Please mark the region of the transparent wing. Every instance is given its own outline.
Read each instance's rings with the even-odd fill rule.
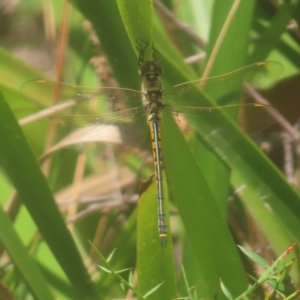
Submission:
[[[75,100],[77,104],[84,101],[86,99],[97,99],[98,108],[99,107],[105,108],[107,105],[111,106],[111,105],[115,104],[115,110],[121,110],[125,108],[126,103],[133,107],[137,107],[141,105],[141,98],[142,92],[134,90],[128,89],[109,87],[88,87],[71,85],[63,83],[43,80],[33,80],[24,83],[20,89],[21,92],[31,98],[36,99],[37,102],[45,104],[54,104],[58,102],[63,102],[71,100]],[[109,104],[108,103],[107,100],[109,100]]]
[[[63,138],[57,147],[71,147],[79,144],[91,142],[96,142],[137,145],[141,144],[147,127],[146,114],[141,101],[142,93],[134,90],[118,88],[91,88],[78,86],[74,86],[61,83],[41,80],[26,82],[20,89],[23,93],[48,100],[48,103],[51,99],[63,101],[56,105],[41,111],[20,121],[23,124],[40,119],[46,119],[58,125],[62,130],[61,137]]]
[[[168,108],[164,112],[164,114],[171,114],[185,137],[188,137],[196,132],[199,134],[209,147],[221,149],[223,152],[234,142],[243,137],[243,134],[253,134],[259,132],[263,129],[268,127],[274,123],[274,118],[268,113],[275,109],[270,106],[264,106],[248,103],[250,104],[228,106],[224,107],[203,108],[191,107],[176,107]],[[254,117],[256,120],[249,120],[250,116]],[[247,118],[245,118],[245,114],[247,114]]]
[[[271,106],[258,104],[248,95],[243,92],[243,83],[246,82],[258,90],[262,89],[269,85],[278,77],[282,70],[281,64],[274,62],[260,62],[221,76],[189,82],[177,85],[171,92],[166,94],[164,98],[165,102],[164,113],[171,113],[174,117],[177,123],[185,135],[195,128],[206,138],[212,135],[221,134],[227,137],[227,143],[240,137],[240,133],[232,128],[236,123],[244,133],[251,134],[259,132],[273,124],[275,120],[269,112],[274,110]],[[171,104],[176,103],[176,105]]]
[[[219,76],[198,80],[188,82],[177,85],[170,91],[166,92],[164,96],[165,104],[175,104],[179,106],[208,107],[235,104],[239,103],[240,97],[243,90],[243,83],[246,82],[251,85],[254,89],[259,90],[263,89],[270,85],[281,74],[283,67],[280,63],[271,61],[269,62],[262,62],[253,64],[226,74]]]
[[[94,195],[101,192],[101,197],[108,201],[114,200],[123,203],[122,195],[126,194],[125,199],[133,197],[132,193],[137,193],[135,187],[136,181],[141,175],[137,172],[133,172],[124,167],[129,164],[128,161],[138,166],[144,163],[141,158],[145,154],[137,150],[137,154],[127,145],[141,147],[146,139],[144,133],[148,134],[145,112],[142,105],[140,92],[126,89],[112,88],[87,88],[48,81],[41,80],[27,82],[21,87],[21,91],[38,102],[48,105],[54,101],[60,102],[20,121],[21,124],[26,124],[24,128],[28,138],[33,145],[38,144],[38,147],[48,133],[48,138],[52,139],[51,147],[39,159],[43,160],[54,151],[67,147],[82,150],[87,150],[87,169],[101,170],[100,177],[98,172],[97,183],[92,189],[90,180],[83,179],[80,185],[80,197],[88,192]],[[38,150],[38,154],[43,151],[44,144]],[[64,174],[65,170],[59,170],[60,174]],[[63,165],[63,161],[58,158],[59,163]],[[79,198],[79,189],[76,194]],[[71,165],[66,161],[67,166]],[[93,182],[96,177],[95,172]]]
[[[44,103],[53,99],[63,102],[21,121],[25,123],[37,119],[46,118],[55,122],[64,128],[62,132],[63,140],[61,146],[71,146],[75,144],[91,142],[118,143],[138,146],[148,133],[146,126],[146,112],[142,106],[142,92],[119,88],[91,88],[41,80],[27,82],[21,87],[21,91],[29,95],[33,95],[40,100],[45,99]],[[242,104],[238,104],[241,98],[243,81],[258,89],[263,89],[276,79],[282,70],[281,64],[274,62],[260,62],[221,76],[179,84],[170,91],[164,92],[164,112],[172,113],[180,127],[185,134],[194,128],[199,129],[205,137],[217,132],[225,132],[226,119],[234,120],[246,133],[255,133],[271,125],[275,121],[268,113],[271,107],[251,103],[249,96],[244,95]],[[232,132],[230,138],[236,138]]]

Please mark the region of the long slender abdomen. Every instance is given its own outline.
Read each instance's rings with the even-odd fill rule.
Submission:
[[[158,231],[162,246],[166,246],[167,238],[167,230],[165,214],[164,202],[163,179],[162,175],[163,165],[162,155],[161,140],[161,130],[160,132],[161,124],[161,119],[157,113],[151,113],[148,118],[149,127],[150,129],[152,148],[154,164],[156,182],[157,192],[158,217]]]

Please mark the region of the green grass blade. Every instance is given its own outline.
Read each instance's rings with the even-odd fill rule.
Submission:
[[[299,197],[291,187],[287,184],[285,180],[277,170],[263,154],[247,139],[242,137],[237,141],[231,150],[227,150],[226,141],[226,137],[223,144],[217,141],[211,144],[213,149],[219,154],[219,157],[224,158],[224,162],[230,167],[237,170],[241,179],[244,184],[250,184],[254,187],[259,188],[258,198],[261,199],[262,195],[268,195],[272,199],[277,199],[273,203],[276,214],[280,215],[293,236],[298,235],[296,230],[299,226],[296,214],[299,210]],[[240,55],[245,55],[245,53],[238,53],[232,54],[234,51],[230,47],[230,43],[228,40],[228,51],[221,51],[219,55],[223,54],[222,59],[217,63],[222,65],[222,60],[225,66],[220,68],[225,70],[229,62],[235,63],[237,59],[229,59],[233,55],[236,57]],[[175,62],[166,61],[166,74],[176,74],[180,77],[180,71],[183,67],[179,60],[175,68]],[[208,160],[206,169],[212,168],[218,170],[218,164],[214,165],[211,160]],[[227,177],[223,174],[220,180],[215,179],[219,186],[220,182],[228,181],[229,173]],[[188,81],[182,75],[182,79],[173,78],[178,82]],[[213,181],[211,181],[209,186],[213,187]],[[238,58],[242,63],[244,59]],[[201,126],[198,127],[199,131],[201,131]],[[283,205],[283,201],[288,202]],[[244,13],[249,14],[246,10]],[[241,33],[239,36],[244,37]],[[246,36],[250,36],[247,32]],[[246,201],[251,201],[251,199]]]
[[[138,89],[140,89],[140,81],[137,70],[138,65],[137,58],[134,52],[123,23],[121,17],[116,1],[72,0],[72,2],[88,20],[90,20],[101,43],[101,45],[114,72],[115,77],[121,85],[123,87]]]
[[[152,24],[153,20],[153,8],[151,0],[117,0],[120,12],[123,22],[132,45],[135,50],[137,57],[139,56],[138,50],[136,48],[137,42],[137,38],[140,42],[145,41],[151,46],[153,42],[153,28]],[[152,47],[147,47],[145,54],[145,60],[152,60]]]
[[[210,299],[217,293],[219,299],[225,299],[219,284],[219,278],[222,278],[233,294],[240,294],[247,285],[247,280],[240,262],[238,253],[226,223],[226,219],[222,215],[220,210],[208,186],[181,133],[170,117],[166,115],[163,122],[162,131],[163,144],[162,145],[168,183],[172,195],[176,202],[188,236],[191,242],[207,287]]]
[[[22,61],[13,56],[2,48],[0,48],[1,72],[0,81],[0,85],[10,89],[15,90],[19,88],[21,84],[33,78],[44,78],[45,76],[41,73],[34,69],[29,67]]]
[[[164,282],[148,299],[172,299],[178,295],[176,286],[174,261],[172,249],[171,234],[169,233],[166,247],[161,246],[158,234],[157,221],[157,212],[156,189],[155,183],[152,176],[152,182],[141,195],[138,204],[137,244],[137,265],[139,278],[138,281],[138,290],[144,295],[157,285]],[[166,211],[166,217],[168,221],[169,215],[168,208],[167,185],[164,183]]]
[[[263,34],[260,36],[260,40],[265,42],[257,43],[256,42],[254,50],[251,55],[249,62],[255,62],[264,59],[266,59],[269,54],[275,47],[278,43],[283,33],[284,33],[292,18],[292,13],[296,2],[292,5],[290,0],[285,3],[283,2],[273,18],[272,19],[270,24]]]
[[[57,207],[47,183],[46,179],[42,173],[40,167],[29,146],[18,124],[5,100],[2,96],[0,99],[0,164],[5,171],[17,190],[30,214],[44,238],[52,252],[72,284],[73,287],[80,299],[97,299],[93,285],[89,277],[73,240],[68,231]]]
[[[214,60],[213,67],[208,77],[219,75],[245,66],[249,43],[250,30],[252,19],[255,0],[250,0],[248,1],[239,1],[239,4],[233,16],[229,26],[222,41],[221,45]],[[211,54],[214,48],[230,12],[232,7],[236,1],[228,0],[217,0],[214,4],[212,24],[207,51],[207,60],[211,58]]]
[[[248,180],[240,172],[243,170],[242,165],[240,170],[235,170],[232,172],[231,181],[235,189],[238,191],[237,194],[258,224],[260,229],[264,232],[268,240],[278,255],[280,255],[290,244],[296,240],[299,240],[299,234],[297,237],[293,234],[295,222],[298,222],[299,216],[297,215],[287,207],[284,198],[280,199],[280,195],[275,192],[269,193],[267,198],[262,196],[264,189],[266,194],[268,191],[268,187],[265,183],[255,176],[252,175],[252,179],[250,182],[251,175],[248,173]],[[280,175],[275,179],[274,186],[276,182],[282,189],[290,189],[288,193],[292,192],[292,188],[287,186],[285,181]],[[272,176],[272,172],[267,170],[266,176]],[[258,196],[257,189],[258,185],[260,190]],[[250,170],[244,169],[245,173]],[[283,221],[288,219],[289,223]],[[255,179],[260,181],[258,183]],[[247,180],[247,184],[245,184],[246,180]]]
[[[41,272],[39,268],[32,258],[28,255],[27,250],[22,243],[16,232],[13,227],[11,222],[8,217],[1,208],[0,211],[0,237],[1,243],[5,248],[7,252],[21,274],[23,278],[27,284],[35,299],[48,300],[54,299],[54,297],[51,293],[47,282],[45,278]]]

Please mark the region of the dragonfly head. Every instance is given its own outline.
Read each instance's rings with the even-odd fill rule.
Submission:
[[[161,75],[163,74],[164,70],[162,65],[163,59],[162,55],[152,46],[152,55],[153,59],[151,60],[146,60],[145,57],[145,52],[148,46],[148,43],[142,40],[141,41],[137,40],[137,45],[138,43],[137,49],[139,52],[139,64],[140,66],[139,71],[139,75],[145,78],[145,79],[152,80],[156,79]]]
[[[161,63],[156,61],[145,61],[141,66],[139,69],[139,75],[145,78],[149,79],[153,79],[158,77],[163,74],[164,70],[163,67]]]

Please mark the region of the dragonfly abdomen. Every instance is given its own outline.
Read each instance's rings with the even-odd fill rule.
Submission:
[[[163,178],[162,174],[163,168],[162,150],[161,143],[161,130],[160,132],[161,124],[161,118],[160,113],[153,112],[149,115],[148,120],[151,137],[152,148],[154,164],[155,175],[157,191],[158,216],[158,231],[162,246],[166,246],[167,236],[167,230],[165,214],[164,203]]]

